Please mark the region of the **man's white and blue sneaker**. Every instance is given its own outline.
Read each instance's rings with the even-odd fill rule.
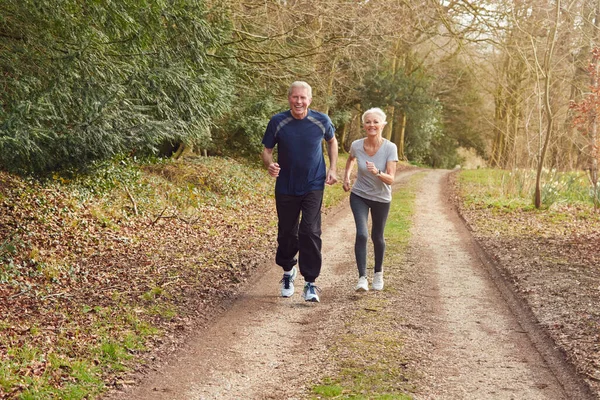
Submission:
[[[291,297],[294,293],[294,281],[297,275],[297,271],[296,267],[292,267],[291,274],[286,274],[284,273],[283,277],[280,282],[281,284],[281,297]]]
[[[314,302],[320,302],[319,298],[318,293],[320,290],[314,283],[308,282],[307,282],[304,287],[303,294],[305,301]]]

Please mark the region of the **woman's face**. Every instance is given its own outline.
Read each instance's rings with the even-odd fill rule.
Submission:
[[[379,115],[375,113],[366,114],[363,125],[366,132],[367,136],[373,136],[380,135],[385,125],[385,123]]]

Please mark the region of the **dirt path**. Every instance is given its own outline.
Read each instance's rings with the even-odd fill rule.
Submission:
[[[426,277],[427,286],[423,287],[433,300],[427,307],[435,312],[422,315],[424,323],[433,332],[431,340],[434,344],[423,366],[428,376],[422,390],[424,399],[566,399],[587,398],[569,369],[554,351],[522,309],[502,284],[500,277],[487,268],[485,261],[464,225],[445,198],[443,184],[445,177],[442,171],[428,173],[422,182],[417,198],[412,250],[410,256],[417,269]]]
[[[584,399],[575,382],[569,387],[570,375],[546,352],[543,341],[537,339],[522,315],[515,316],[483,264],[466,230],[443,195],[443,185],[447,171],[429,171],[421,181],[414,220],[413,240],[405,265],[385,267],[389,285],[383,292],[366,295],[394,297],[396,307],[391,311],[407,334],[406,350],[413,366],[419,372],[413,396],[418,399]],[[296,294],[290,299],[279,298],[278,285],[281,273],[274,265],[266,266],[255,278],[245,293],[216,319],[214,324],[199,333],[165,363],[143,377],[140,384],[106,397],[113,399],[305,399],[310,385],[336,367],[328,361],[328,349],[344,329],[344,318],[352,313],[360,298],[353,290],[356,277],[353,255],[354,225],[349,207],[343,206],[324,218],[323,233],[324,271],[317,283],[322,289],[321,304],[305,303],[301,297],[302,278],[298,279]],[[414,171],[398,175],[398,191]]]

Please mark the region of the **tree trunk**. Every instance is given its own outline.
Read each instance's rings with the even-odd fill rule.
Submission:
[[[387,139],[392,140],[396,119],[396,105],[392,104],[389,109],[388,121],[387,128],[382,135]],[[399,59],[399,53],[401,45],[400,40],[397,40],[394,45],[393,55],[391,68],[392,76],[395,77],[397,72]]]
[[[505,132],[501,126],[502,122],[505,118],[505,109],[503,95],[503,90],[499,88],[495,96],[495,101],[494,136],[491,155],[491,166],[496,168],[501,167],[502,160],[504,152]]]
[[[598,146],[597,142],[598,128],[598,112],[597,107],[592,107],[590,125],[591,123],[590,136],[591,156],[590,176],[593,187],[594,201],[594,208],[596,212],[598,209]],[[594,57],[595,73],[592,74],[592,88],[597,91],[598,85],[599,84],[598,73],[600,73],[599,62],[600,62],[599,58],[596,54]],[[600,1],[597,1],[594,20],[595,34],[594,40],[599,36],[598,27],[600,24]],[[594,46],[598,46],[597,40],[595,40]]]
[[[397,133],[395,136],[395,143],[397,146],[398,152],[398,156],[400,160],[406,160],[405,150],[404,145],[406,126],[407,118],[406,113],[402,112],[398,119],[399,119],[399,123],[397,127]]]
[[[556,14],[552,34],[549,38],[549,43],[544,62],[544,84],[545,88],[544,99],[544,108],[547,119],[546,134],[542,150],[538,162],[535,189],[535,198],[534,200],[536,209],[541,208],[541,176],[546,154],[552,133],[554,121],[554,117],[550,102],[551,70],[551,64],[554,48],[556,44],[557,34],[560,17],[561,0],[556,0]]]
[[[351,125],[351,121],[349,121],[343,125],[342,126],[340,130],[339,137],[339,150],[343,153],[347,153],[347,151],[345,147],[345,143],[347,134],[347,128],[350,123]]]
[[[590,139],[591,157],[589,169],[590,179],[593,186],[594,202],[594,208],[597,212],[598,206],[598,148],[597,144],[598,120],[598,113],[597,106],[593,106],[590,111]],[[596,91],[598,87],[598,74],[600,71],[598,58],[595,54],[593,61],[595,66],[595,70],[591,78],[591,87]]]
[[[329,73],[327,84],[327,89],[325,101],[326,101],[324,112],[329,115],[332,96],[333,96],[333,87],[335,74],[336,72],[337,54],[333,56],[331,63],[331,67]]]

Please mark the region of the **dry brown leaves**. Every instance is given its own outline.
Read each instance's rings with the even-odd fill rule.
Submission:
[[[596,393],[600,395],[600,216],[588,207],[555,207],[550,210],[540,211],[506,210],[478,207],[465,207],[457,197],[458,207],[477,240],[496,261],[505,277],[510,281],[535,314],[539,322],[549,333],[555,342],[567,355]]]
[[[133,330],[140,335],[144,326],[154,326],[164,334],[145,336],[147,350],[165,348],[178,342],[195,323],[210,319],[214,309],[210,306],[236,294],[239,287],[266,256],[271,256],[276,233],[273,228],[274,206],[270,197],[247,193],[253,207],[201,205],[195,219],[181,217],[184,211],[173,208],[162,214],[157,212],[133,215],[130,210],[126,217],[107,220],[97,213],[99,206],[92,201],[83,205],[58,186],[43,186],[33,182],[26,182],[4,173],[0,173],[0,359],[8,359],[10,348],[35,347],[45,356],[58,352],[74,359],[98,357],[93,351],[110,338],[117,340]],[[32,376],[44,374],[45,366],[30,363],[23,373]],[[68,370],[54,377],[55,386],[63,385],[70,379]],[[118,380],[114,372],[106,368],[104,379],[110,385]],[[132,365],[151,352],[133,352]],[[0,395],[0,399],[18,396],[18,390],[9,394]]]

